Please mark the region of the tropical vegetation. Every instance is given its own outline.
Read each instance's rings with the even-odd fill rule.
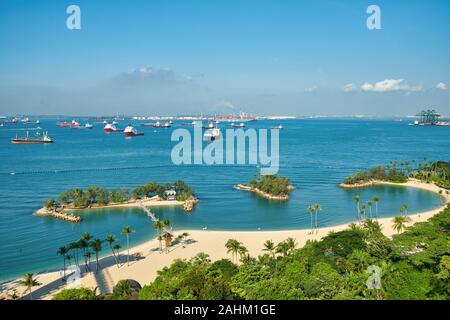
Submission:
[[[252,179],[249,183],[251,188],[255,188],[265,193],[275,196],[284,196],[288,195],[291,190],[290,184],[290,179],[276,175],[262,175],[257,178]]]
[[[403,161],[405,162],[392,161],[386,166],[378,166],[366,171],[358,172],[344,180],[344,184],[357,184],[366,183],[375,180],[385,181],[397,183],[407,182],[408,178],[413,178],[430,183],[432,182],[443,188],[450,189],[450,162],[434,161],[423,158],[423,161]]]
[[[74,208],[85,208],[93,206],[103,206],[111,204],[118,204],[133,200],[156,196],[163,198],[165,190],[172,189],[177,192],[177,200],[182,201],[192,198],[194,194],[194,190],[181,180],[179,180],[172,184],[170,183],[159,184],[156,182],[151,182],[144,185],[140,185],[131,190],[127,189],[120,189],[108,190],[104,188],[96,186],[90,186],[85,190],[78,188],[69,189],[60,194],[56,199],[48,199],[44,202],[44,206],[46,209],[53,210],[63,206],[70,206]]]
[[[404,225],[400,228],[403,232],[390,239],[382,234],[380,224],[372,219],[368,219],[357,225],[353,223],[348,230],[332,232],[319,241],[308,241],[301,249],[296,249],[295,239],[289,239],[277,244],[269,239],[264,245],[264,254],[257,257],[249,257],[242,243],[232,238],[225,244],[233,261],[224,259],[212,262],[206,254],[200,254],[189,260],[176,260],[172,265],[161,270],[155,280],[142,288],[139,295],[141,299],[347,299],[450,299],[450,248],[449,244],[450,222],[450,205],[427,222],[420,222],[408,228]],[[379,270],[379,286],[368,286],[374,269]]]

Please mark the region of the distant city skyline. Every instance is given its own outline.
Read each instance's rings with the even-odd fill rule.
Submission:
[[[435,109],[443,115],[450,115],[450,43],[449,2],[444,0],[424,1],[274,1],[184,1],[178,0],[132,1],[50,1],[0,0],[0,115],[76,115],[87,116],[123,114],[128,115],[146,115],[229,114],[241,111],[257,115],[326,116],[364,115],[385,117],[414,115],[425,109]],[[81,8],[81,30],[70,30],[66,27],[67,7],[73,4]],[[369,30],[366,25],[368,6],[373,4],[381,8],[381,30]]]

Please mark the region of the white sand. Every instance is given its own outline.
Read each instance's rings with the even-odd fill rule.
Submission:
[[[111,290],[113,285],[122,279],[135,279],[142,285],[150,283],[157,276],[157,271],[170,264],[177,258],[188,259],[201,252],[207,253],[213,261],[223,258],[232,258],[226,251],[225,244],[229,238],[233,238],[243,243],[253,257],[263,253],[263,245],[266,240],[271,240],[277,243],[289,237],[295,238],[299,247],[303,246],[307,240],[318,240],[325,236],[331,231],[340,231],[346,229],[349,223],[337,226],[321,228],[311,234],[309,230],[263,231],[217,231],[183,230],[176,231],[175,235],[188,232],[192,241],[184,247],[178,244],[171,248],[169,253],[160,253],[158,240],[151,240],[143,244],[130,249],[130,254],[141,253],[144,257],[140,260],[131,262],[128,267],[126,263],[119,268],[114,264],[112,256],[101,259],[101,264],[108,265],[96,273],[86,273],[75,283],[70,286],[98,287],[100,291],[107,292]],[[48,299],[65,286],[60,279],[60,272],[46,273],[37,276],[38,280],[42,285],[34,289],[33,298]],[[410,215],[411,220],[410,225],[416,222],[425,221],[445,208],[450,201],[450,197],[446,195],[444,190],[441,195],[445,204],[439,208],[418,214]],[[415,180],[411,180],[399,186],[403,186],[419,188],[437,193],[442,189],[433,184],[429,184]],[[397,232],[393,230],[392,218],[383,218],[378,220],[382,225],[382,231],[387,236],[392,236]],[[122,261],[126,260],[126,247],[121,251]],[[14,286],[14,282],[8,284],[8,288]],[[96,269],[93,262],[91,269]],[[20,292],[25,289],[21,287]],[[385,184],[392,183],[378,182]]]

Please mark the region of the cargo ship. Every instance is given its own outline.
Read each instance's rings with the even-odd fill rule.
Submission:
[[[79,127],[80,125],[77,121],[73,120],[70,122],[65,121],[63,122],[59,122],[55,123],[59,126],[64,127]]]
[[[44,144],[53,143],[53,141],[46,131],[41,135],[38,133],[36,133],[36,136],[31,137],[29,136],[29,132],[27,131],[26,137],[21,137],[20,139],[17,135],[16,138],[11,139],[11,143],[14,144]]]

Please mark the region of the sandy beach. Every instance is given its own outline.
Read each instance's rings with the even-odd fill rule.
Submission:
[[[41,285],[33,290],[33,299],[49,299],[57,292],[65,287],[82,287],[98,288],[100,292],[111,292],[113,285],[123,279],[133,279],[138,281],[142,286],[151,282],[157,276],[157,271],[170,264],[176,259],[188,259],[200,252],[207,253],[213,261],[223,258],[232,258],[226,251],[225,244],[229,238],[233,238],[243,243],[253,257],[262,253],[263,245],[266,240],[271,240],[277,243],[289,237],[295,238],[299,247],[303,246],[308,240],[318,240],[325,236],[332,231],[336,232],[346,229],[349,224],[320,228],[311,234],[309,229],[299,230],[273,231],[219,231],[197,230],[175,230],[175,236],[187,231],[190,235],[188,243],[184,246],[180,243],[171,247],[167,253],[159,253],[159,242],[155,239],[129,249],[131,254],[139,253],[143,256],[138,261],[130,261],[130,265],[124,264],[117,268],[112,256],[102,258],[100,262],[102,269],[96,273],[86,273],[72,283],[64,284],[61,280],[61,271],[36,275]],[[398,184],[383,182],[376,182],[380,184],[397,185],[403,187],[414,187],[437,193],[442,190],[443,205],[436,209],[416,214],[410,215],[411,220],[410,225],[416,222],[425,221],[445,208],[450,201],[450,196],[446,194],[444,189],[440,188],[433,184],[429,184],[415,180],[411,180],[406,183]],[[395,234],[391,217],[378,219],[382,226],[383,233],[389,237]],[[17,286],[17,280],[4,285],[3,291]],[[121,251],[121,261],[126,261],[126,247]],[[21,294],[25,288],[21,287],[17,290]],[[91,267],[95,269],[94,262]],[[392,212],[392,216],[397,214]]]

